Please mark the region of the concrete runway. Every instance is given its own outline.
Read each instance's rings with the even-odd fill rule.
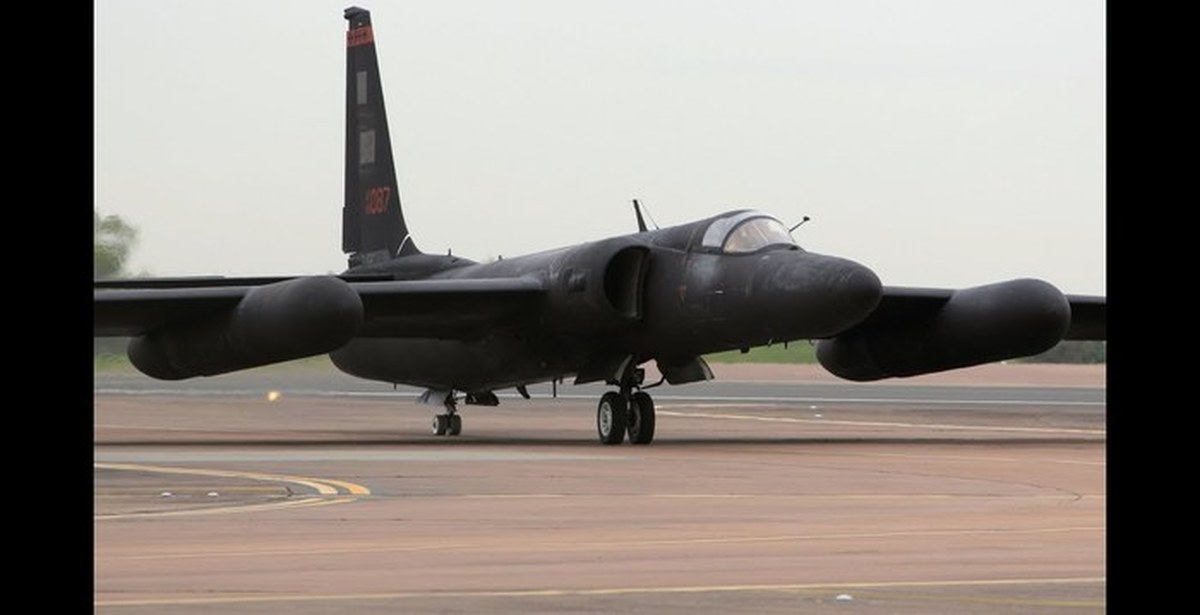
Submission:
[[[842,384],[805,368],[722,367],[716,383],[653,389],[660,413],[654,445],[601,447],[594,436],[595,391],[567,385],[558,390],[572,397],[503,400],[499,408],[463,407],[464,434],[454,439],[428,434],[430,408],[413,404],[411,392],[345,378],[322,367],[265,369],[194,382],[164,383],[126,374],[97,372],[94,401],[94,604],[97,613],[612,613],[1084,613],[1106,611],[1106,411],[1103,369],[1000,366],[879,386]]]

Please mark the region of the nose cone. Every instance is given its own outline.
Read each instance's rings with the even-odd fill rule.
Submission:
[[[786,252],[787,262],[766,269],[766,276],[758,297],[774,306],[772,311],[793,321],[796,337],[815,338],[831,336],[860,322],[875,309],[881,298],[882,285],[877,275],[867,267],[847,259],[804,252]]]
[[[818,255],[812,255],[816,258],[811,266],[818,270],[818,294],[816,303],[820,304],[813,320],[824,322],[826,330],[823,334],[832,335],[857,324],[867,317],[877,306],[882,296],[882,283],[876,274],[868,268],[848,259]],[[821,300],[821,294],[826,296]]]

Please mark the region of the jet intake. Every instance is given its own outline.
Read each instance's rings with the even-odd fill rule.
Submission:
[[[871,320],[834,338],[818,341],[816,354],[822,366],[839,377],[856,381],[869,381],[892,377],[904,377],[976,365],[1037,354],[1049,349],[1062,339],[1071,321],[1070,303],[1054,286],[1040,280],[1022,279],[959,290],[927,316]]]
[[[326,353],[339,348],[356,335],[363,321],[363,307],[359,296],[348,284],[334,277],[320,276],[299,278],[253,288],[231,309],[201,320],[171,325],[131,340],[127,352],[132,363],[146,375],[163,380],[178,380],[198,376],[208,376]]]
[[[585,246],[568,254],[556,267],[550,287],[544,323],[552,329],[570,335],[590,335],[607,333],[640,321],[643,317],[644,285],[649,257],[649,249],[622,237]]]
[[[610,307],[622,318],[629,320],[639,320],[642,315],[642,291],[646,259],[648,251],[641,247],[628,247],[616,252],[604,268],[604,295]]]

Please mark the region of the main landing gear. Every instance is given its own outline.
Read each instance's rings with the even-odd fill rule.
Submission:
[[[627,432],[631,444],[649,444],[653,440],[655,429],[655,408],[651,396],[640,389],[644,378],[644,369],[631,369],[619,382],[609,382],[618,386],[620,390],[607,392],[601,397],[597,411],[597,430],[600,442],[606,445],[622,444]]]

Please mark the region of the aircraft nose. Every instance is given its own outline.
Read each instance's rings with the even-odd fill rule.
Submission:
[[[882,296],[882,284],[878,276],[870,269],[856,262],[845,259],[834,259],[840,261],[840,265],[835,266],[836,272],[832,281],[831,295],[840,303],[839,312],[843,317],[841,324],[836,328],[839,332],[862,321],[876,308]]]
[[[822,335],[831,335],[846,329],[860,322],[875,309],[882,295],[882,285],[877,275],[870,269],[856,262],[844,258],[819,255],[812,255],[805,267],[813,271],[815,277],[813,298],[809,305],[810,317],[814,324],[820,323],[823,329]]]
[[[792,258],[783,266],[768,268],[769,274],[763,287],[767,292],[759,295],[772,303],[801,329],[800,337],[815,338],[831,336],[860,322],[875,309],[882,295],[882,285],[877,275],[867,267],[848,259],[805,252],[789,254]]]

